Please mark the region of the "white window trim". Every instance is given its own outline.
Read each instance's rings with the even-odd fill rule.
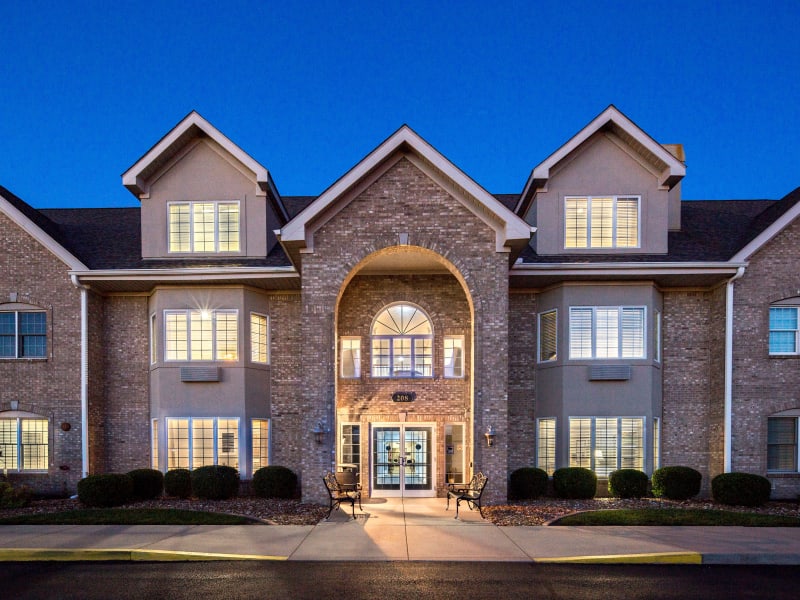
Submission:
[[[229,364],[238,362],[241,357],[241,353],[242,337],[239,333],[241,329],[241,322],[238,309],[214,309],[209,311],[212,321],[212,328],[211,332],[212,340],[212,346],[211,350],[212,358],[208,359],[192,359],[191,332],[191,313],[203,311],[196,309],[165,309],[163,312],[163,334],[161,338],[163,342],[163,353],[165,362],[173,363],[188,362],[216,362]],[[217,352],[217,341],[216,318],[216,314],[236,314],[237,334],[236,359],[226,359],[216,358]],[[186,359],[169,358],[167,354],[168,350],[167,335],[167,316],[171,314],[182,314],[186,316],[186,351],[187,355]]]
[[[568,328],[569,360],[646,360],[648,356],[647,349],[647,306],[570,306]],[[618,315],[617,356],[597,356],[597,309],[608,310],[617,309]],[[623,356],[623,314],[625,310],[641,310],[643,314],[642,323],[642,356]],[[577,310],[592,310],[591,325],[591,356],[573,356],[572,341],[572,313]]]
[[[641,248],[642,200],[640,194],[595,194],[593,195],[575,195],[565,196],[563,204],[564,216],[563,236],[564,234],[563,246],[566,251],[629,250]],[[591,246],[591,220],[592,202],[593,198],[602,199],[611,198],[613,203],[612,216],[612,246]],[[617,246],[617,203],[619,199],[637,199],[637,246]],[[569,200],[587,200],[586,229],[586,246],[567,247],[567,204]]]
[[[422,379],[430,379],[435,376],[434,351],[435,337],[433,323],[427,311],[412,302],[395,302],[381,308],[374,317],[370,326],[370,376],[377,379],[403,379],[407,378]],[[375,325],[381,315],[392,307],[401,305],[409,306],[420,312],[430,325],[431,334],[374,334]],[[394,359],[394,342],[401,339],[409,340],[411,351],[409,369],[410,375],[394,375]],[[416,344],[417,340],[430,340],[431,354],[431,375],[414,375],[416,364]],[[376,375],[376,369],[374,351],[374,344],[375,340],[389,340],[389,375]]]
[[[269,365],[271,361],[270,344],[270,321],[269,316],[259,312],[251,311],[250,314],[250,318],[248,321],[249,332],[250,358],[254,364],[265,365]],[[253,360],[253,340],[252,321],[253,315],[265,319],[265,343],[266,357],[265,361]]]
[[[353,380],[361,378],[361,363],[362,357],[361,336],[341,336],[339,345],[340,355],[339,376],[343,379]],[[344,374],[344,363],[343,359],[344,353],[344,341],[358,341],[358,360],[355,361],[354,366],[354,373],[352,376]]]
[[[767,326],[768,328],[768,352],[769,356],[796,356],[800,355],[800,306],[793,304],[786,304],[774,303],[769,306]],[[794,330],[773,330],[770,326],[770,315],[773,308],[790,309],[795,310],[798,327]],[[795,335],[795,352],[772,352],[770,341],[769,342],[770,334],[774,331],[794,331]]]
[[[548,472],[548,475],[552,475],[552,473],[558,466],[558,421],[557,417],[542,417],[536,419],[536,434],[535,457],[535,462],[536,466]],[[543,421],[553,421],[553,471],[547,471],[546,466],[542,466],[542,460],[540,454],[540,423]]]
[[[166,218],[167,232],[167,253],[175,255],[199,255],[216,254],[233,255],[242,254],[243,242],[243,235],[241,202],[238,200],[209,200],[205,201],[173,201],[167,203],[167,213]],[[194,232],[195,228],[193,207],[197,204],[214,204],[214,251],[200,250],[194,250]],[[220,243],[219,220],[219,204],[235,204],[238,210],[239,230],[239,246],[238,250],[231,250],[221,251],[219,248]],[[170,207],[179,205],[189,206],[189,250],[179,251],[175,251],[171,250],[171,218]]]
[[[655,310],[654,325],[655,329],[654,336],[655,336],[654,343],[654,361],[660,363],[661,361],[662,347],[662,315],[661,311]]]
[[[271,465],[272,453],[272,422],[270,418],[252,418],[250,421],[250,457],[251,477],[257,469],[255,466],[255,450],[253,434],[255,422],[267,422],[267,457],[266,464],[257,468],[259,469]]]
[[[608,416],[597,415],[595,416],[571,416],[567,417],[567,442],[568,466],[571,466],[571,450],[572,446],[571,431],[571,420],[591,419],[590,444],[590,469],[595,473],[596,467],[596,457],[595,453],[596,447],[596,420],[601,419],[605,420],[612,419],[616,419],[617,423],[617,442],[616,455],[617,465],[616,469],[627,468],[621,466],[622,458],[622,442],[621,427],[622,419],[640,419],[642,422],[642,471],[647,473],[647,468],[650,450],[648,446],[650,439],[647,428],[647,418],[643,416],[616,415]],[[607,476],[597,476],[601,479],[607,479]]]
[[[654,471],[660,467],[661,459],[661,419],[658,417],[653,417],[653,439],[652,441],[653,463],[652,467]]]
[[[460,340],[461,344],[461,354],[458,367],[461,373],[461,375],[448,374],[446,365],[443,365],[443,377],[449,379],[462,379],[466,376],[465,369],[465,337],[462,335],[447,335],[443,336],[444,343],[445,342],[450,339],[455,340]]]
[[[768,420],[775,418],[789,418],[794,419],[795,433],[795,456],[796,470],[789,470],[767,469],[767,474],[793,474],[800,473],[800,415],[792,414],[798,411],[784,411],[783,413],[779,413],[768,416]],[[770,447],[768,433],[767,434],[767,442],[766,446],[768,452],[769,445]]]
[[[151,421],[151,468],[155,470],[159,470],[159,465],[160,453],[158,452],[159,448],[159,438],[158,419],[154,417]]]
[[[152,313],[149,320],[150,326],[150,364],[153,365],[158,362],[158,346],[157,341],[158,337],[157,328],[157,313]]]
[[[169,460],[170,438],[169,440],[170,421],[177,420],[186,420],[188,423],[188,455],[187,453],[188,466],[179,468],[186,468],[193,471],[193,437],[194,433],[193,424],[194,420],[212,420],[213,424],[213,465],[219,465],[219,443],[218,420],[234,420],[238,423],[236,427],[237,433],[237,455],[238,469],[241,479],[245,476],[242,458],[242,444],[241,419],[237,417],[213,416],[197,416],[193,417],[176,416],[165,418],[166,434],[165,441],[166,457],[165,468],[169,470]]]
[[[554,362],[558,360],[558,309],[552,309],[541,312],[537,316],[537,362],[542,363]],[[554,338],[555,344],[555,352],[552,358],[542,359],[542,316],[551,314],[555,314],[555,334]]]
[[[15,422],[16,430],[16,452],[17,464],[15,468],[6,468],[7,471],[17,473],[48,473],[51,460],[51,449],[50,445],[51,429],[51,424],[48,418],[30,413],[24,413],[29,416],[3,417],[0,412],[0,420]],[[23,450],[26,444],[23,443],[22,426],[23,421],[44,421],[48,427],[46,428],[47,466],[43,469],[28,469],[24,468],[24,458],[25,454]]]
[[[338,435],[339,437],[337,445],[338,451],[337,463],[344,464],[344,429],[347,426],[354,426],[359,428],[359,462],[361,459],[361,447],[360,449],[362,431],[361,430],[361,422],[344,421],[339,424],[338,431]],[[360,463],[357,468],[360,472]]]
[[[0,310],[0,313],[8,314],[9,313],[14,314],[14,325],[15,329],[14,336],[14,356],[6,356],[0,357],[0,360],[21,360],[28,361],[47,360],[49,348],[49,317],[46,310],[42,310],[37,308],[26,309],[7,310]],[[20,328],[19,324],[20,314],[29,314],[32,313],[40,313],[45,315],[45,333],[43,334],[45,339],[45,350],[43,355],[31,356],[20,356],[20,348],[22,335],[19,330]]]

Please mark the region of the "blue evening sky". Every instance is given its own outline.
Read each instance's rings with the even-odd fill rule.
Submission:
[[[628,2],[568,1],[348,2],[62,1],[4,1],[0,7],[0,183],[37,208],[136,205],[137,201],[121,184],[121,174],[194,108],[271,172],[282,195],[317,195],[404,123],[410,126],[491,193],[519,193],[531,170],[612,102],[660,143],[684,143],[688,163],[682,196],[689,199],[778,198],[800,185],[800,4],[799,0]]]

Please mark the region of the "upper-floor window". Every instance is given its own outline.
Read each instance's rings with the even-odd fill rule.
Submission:
[[[538,358],[539,362],[547,362],[557,360],[557,310],[552,310],[539,314],[539,327],[538,329],[539,339],[538,350],[539,348]]]
[[[255,363],[266,364],[269,362],[268,326],[268,317],[257,313],[250,313],[250,320],[251,361]]]
[[[341,378],[358,378],[361,376],[360,361],[360,353],[361,349],[359,337],[343,337],[341,340],[341,351],[340,355],[341,373]]]
[[[460,378],[464,377],[464,336],[444,336],[444,376],[448,378]]]
[[[603,197],[583,196],[583,197],[565,197],[565,248],[639,248],[640,200],[639,196],[609,196]]]
[[[0,358],[46,358],[47,345],[46,330],[46,313],[42,311],[9,311],[0,313]]]
[[[794,355],[800,353],[798,350],[798,336],[800,332],[798,325],[798,306],[771,306],[769,314],[769,353],[772,355]]]
[[[620,358],[645,358],[645,307],[570,307],[569,312],[569,359]]]
[[[238,313],[234,310],[166,310],[165,315],[165,360],[170,361],[180,360],[185,361],[238,360]]]
[[[372,377],[432,377],[433,354],[432,350],[433,338],[431,323],[426,314],[418,307],[408,304],[394,304],[381,311],[374,320],[372,328]]]
[[[169,253],[209,253],[238,252],[240,248],[240,210],[238,202],[182,202],[168,204]]]

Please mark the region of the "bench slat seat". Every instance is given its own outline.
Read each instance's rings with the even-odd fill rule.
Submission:
[[[329,511],[324,519],[328,520],[334,508],[340,506],[342,502],[351,503],[353,519],[355,519],[355,503],[358,502],[360,510],[363,512],[361,501],[361,489],[359,484],[351,484],[345,485],[337,480],[336,474],[329,472],[322,477],[329,495],[330,501]]]
[[[450,498],[456,499],[456,514],[454,518],[458,519],[459,505],[464,500],[472,511],[477,506],[483,519],[481,499],[483,491],[489,479],[481,472],[475,474],[467,485],[461,484],[448,484],[447,501],[446,510],[449,510]]]

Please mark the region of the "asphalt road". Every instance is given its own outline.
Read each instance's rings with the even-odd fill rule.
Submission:
[[[184,599],[280,598],[289,600],[338,598],[349,599],[481,599],[624,599],[700,598],[704,600],[762,598],[797,598],[797,587],[800,582],[797,567],[759,566],[601,565],[540,565],[524,563],[364,562],[221,562],[199,563],[44,563],[0,563],[0,597],[17,600],[36,599]]]

